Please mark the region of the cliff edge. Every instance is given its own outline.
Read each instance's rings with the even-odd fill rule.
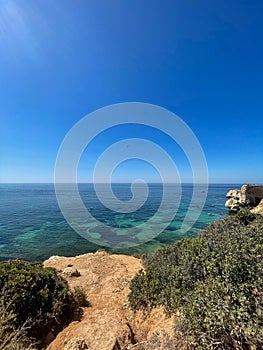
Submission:
[[[45,267],[54,267],[67,280],[71,288],[78,286],[84,289],[91,306],[83,308],[83,314],[81,320],[73,322],[66,327],[48,346],[48,350],[111,350],[130,349],[134,347],[140,349],[139,345],[144,343],[151,338],[157,333],[159,334],[165,331],[165,334],[172,335],[173,331],[173,319],[166,316],[162,309],[155,309],[147,317],[141,312],[134,313],[129,307],[128,303],[129,285],[130,281],[134,276],[142,267],[141,261],[135,257],[120,255],[112,255],[103,251],[97,251],[99,252],[86,254],[75,257],[52,257],[43,263]]]

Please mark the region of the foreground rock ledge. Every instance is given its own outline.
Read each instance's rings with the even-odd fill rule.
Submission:
[[[133,277],[142,267],[141,261],[135,257],[122,255],[112,255],[103,251],[87,254],[75,257],[52,257],[43,263],[45,267],[52,267],[58,270],[61,275],[68,281],[70,287],[81,286],[86,292],[91,306],[83,309],[84,313],[81,322],[73,322],[57,335],[56,339],[49,345],[48,350],[80,350],[84,349],[95,350],[109,350],[130,349],[136,342],[145,341],[151,338],[154,333],[162,333],[164,330],[167,335],[172,335],[173,331],[173,319],[166,317],[162,309],[156,309],[147,317],[140,312],[135,313],[129,309],[128,301],[129,287],[129,282]],[[75,274],[63,273],[69,271],[68,266],[73,271],[78,271]]]

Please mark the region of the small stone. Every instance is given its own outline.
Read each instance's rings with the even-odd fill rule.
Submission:
[[[115,289],[111,292],[115,293],[119,293],[120,291],[120,289]]]
[[[81,276],[80,272],[75,268],[71,267],[68,267],[63,270],[63,274],[67,275],[69,277],[77,277]]]
[[[65,347],[64,346],[64,350],[84,350],[88,349],[88,346],[83,338],[74,338],[70,340],[69,340]]]

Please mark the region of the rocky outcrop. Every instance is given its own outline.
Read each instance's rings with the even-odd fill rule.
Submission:
[[[263,216],[263,198],[258,205],[256,207],[251,210],[251,212],[257,214],[262,214]]]
[[[263,185],[255,185],[245,184],[238,190],[239,189],[230,190],[226,195],[227,200],[226,201],[225,205],[229,210],[231,212],[238,212],[240,209],[245,208],[253,208],[259,205],[260,202],[263,198]]]
[[[137,272],[143,268],[140,260],[132,256],[118,255],[110,254],[104,251],[100,251],[92,253],[70,258],[54,256],[44,262],[44,266],[56,268],[59,273],[67,280],[70,287],[73,288],[79,286],[84,289],[91,306],[83,308],[82,320],[72,322],[61,332],[57,336],[49,346],[47,350],[80,350],[84,349],[95,350],[117,350],[130,349],[134,348],[139,350],[144,349],[167,349],[166,345],[168,341],[174,335],[174,319],[165,315],[161,308],[154,309],[151,313],[146,315],[142,312],[134,312],[129,308],[128,295],[130,291],[129,286],[130,281]],[[163,338],[158,336],[159,345],[146,347],[147,344],[153,342],[157,334],[164,334]],[[182,349],[181,345],[178,349]]]

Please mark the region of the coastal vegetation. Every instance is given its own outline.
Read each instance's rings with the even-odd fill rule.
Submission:
[[[66,281],[58,275],[55,269],[49,268],[43,268],[41,263],[32,263],[19,260],[0,262],[0,350],[6,349],[17,350],[27,348],[32,349],[32,342],[40,346],[49,332],[53,336],[57,333],[74,318],[77,310],[82,306],[87,305],[87,300],[85,295],[81,288],[76,288],[71,292]]]
[[[242,211],[212,223],[195,238],[178,241],[173,245],[143,256],[143,267],[131,281],[129,300],[133,310],[145,310],[146,314],[153,309],[162,306],[168,315],[174,315],[175,323],[174,327],[175,331],[174,336],[170,333],[155,333],[151,339],[140,337],[140,330],[133,325],[138,341],[138,349],[214,349],[258,350],[263,348],[263,216],[246,211]],[[40,263],[31,263],[19,260],[0,262],[0,350],[30,350],[44,348],[58,333],[81,313],[81,306],[88,306],[86,296],[81,286],[71,290],[66,282],[54,268],[45,267]],[[95,253],[97,263],[102,262],[101,269],[105,270],[106,255]],[[119,294],[114,284],[114,298]],[[105,272],[105,283],[109,283],[107,272]],[[137,272],[141,266],[138,262]]]
[[[139,272],[131,282],[130,305],[135,310],[141,309],[148,310],[163,305],[167,313],[176,315],[176,328],[180,330],[191,349],[263,349],[263,216],[253,214],[248,211],[240,211],[239,213],[213,223],[204,230],[195,239],[184,239],[171,246],[164,248],[144,257],[144,269]]]

